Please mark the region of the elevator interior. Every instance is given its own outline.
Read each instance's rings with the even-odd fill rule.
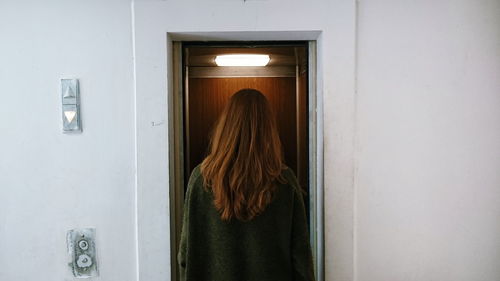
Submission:
[[[309,220],[309,181],[309,137],[309,72],[308,41],[260,41],[252,42],[179,42],[173,45],[174,55],[173,64],[174,72],[174,94],[171,101],[173,105],[174,134],[171,161],[176,168],[171,170],[171,181],[175,187],[172,203],[174,218],[171,222],[174,230],[172,234],[176,254],[180,236],[183,196],[192,170],[203,160],[207,153],[210,133],[220,113],[232,94],[243,88],[255,88],[266,96],[274,112],[283,150],[285,164],[293,170],[304,193],[304,200]],[[268,55],[270,59],[266,66],[218,66],[215,61],[217,56],[229,54],[259,54]],[[172,273],[175,279],[177,269]],[[175,253],[171,257],[176,260]]]
[[[191,171],[206,157],[209,141],[209,136],[215,122],[231,95],[243,88],[253,88],[262,92],[268,99],[275,115],[283,149],[285,162],[295,173],[304,191],[308,191],[308,158],[307,77],[307,43],[266,43],[240,44],[220,43],[215,44],[196,43],[186,44],[183,49],[184,77],[185,84],[184,91],[184,153],[185,157],[184,178],[185,187]],[[270,60],[266,66],[218,66],[215,62],[216,56],[226,54],[269,54]]]

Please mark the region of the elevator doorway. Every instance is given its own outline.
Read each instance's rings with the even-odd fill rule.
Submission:
[[[208,151],[210,133],[219,115],[232,94],[243,88],[254,88],[263,93],[269,101],[276,118],[279,133],[283,148],[285,164],[294,171],[303,190],[310,231],[312,248],[315,253],[315,209],[311,207],[315,199],[314,190],[310,187],[315,182],[311,175],[312,154],[314,150],[311,141],[313,135],[311,125],[314,121],[311,115],[311,107],[310,88],[310,41],[258,41],[254,42],[244,41],[235,42],[173,42],[173,95],[168,97],[172,107],[171,116],[174,135],[170,149],[170,161],[173,165],[170,170],[171,184],[171,212],[172,258],[173,280],[177,280],[176,255],[178,248],[182,223],[182,209],[184,195],[191,172],[204,158]],[[266,66],[218,66],[215,60],[218,55],[255,54],[270,56]]]

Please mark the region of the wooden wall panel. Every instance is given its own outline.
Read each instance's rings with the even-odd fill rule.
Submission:
[[[308,154],[308,83],[307,79],[308,75],[307,71],[303,70],[305,71],[300,71],[298,78],[298,93],[297,100],[298,98],[297,109],[297,148],[298,146],[297,153],[297,173],[299,182],[302,187],[307,190],[308,182],[308,169],[309,165]]]
[[[206,155],[209,137],[212,128],[220,113],[232,94],[243,88],[253,88],[259,90],[267,97],[276,116],[280,138],[283,144],[285,160],[286,164],[297,173],[297,144],[296,111],[296,81],[294,77],[246,77],[244,78],[189,78],[188,85],[188,117],[189,123],[186,127],[188,131],[189,139],[186,148],[189,148],[189,157],[186,168],[186,177],[188,177],[194,167],[200,163]]]

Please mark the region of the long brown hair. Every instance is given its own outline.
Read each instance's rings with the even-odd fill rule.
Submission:
[[[215,126],[211,136],[208,155],[201,164],[201,173],[203,177],[205,189],[212,191],[214,196],[214,205],[219,212],[222,220],[229,220],[234,217],[242,221],[248,221],[263,212],[266,207],[272,200],[276,186],[276,181],[285,182],[280,173],[284,167],[282,156],[281,144],[276,126],[275,118],[267,100],[262,93],[254,89],[242,89],[233,95],[224,109]]]

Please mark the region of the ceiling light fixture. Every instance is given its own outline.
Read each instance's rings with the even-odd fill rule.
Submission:
[[[218,66],[264,66],[268,64],[270,60],[269,55],[255,54],[232,54],[228,55],[220,55],[216,56],[215,61]]]

